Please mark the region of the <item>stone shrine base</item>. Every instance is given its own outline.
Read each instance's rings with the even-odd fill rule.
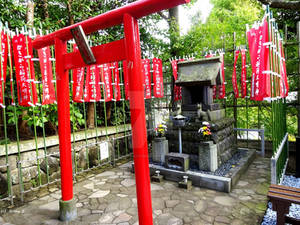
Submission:
[[[155,171],[160,170],[160,175],[164,176],[164,179],[179,182],[183,180],[183,176],[188,176],[191,181],[193,186],[202,187],[223,192],[230,193],[233,188],[237,183],[240,177],[245,173],[249,166],[254,160],[256,156],[255,150],[247,149],[239,149],[239,151],[244,151],[245,153],[244,157],[241,158],[238,164],[231,168],[225,176],[219,176],[202,172],[190,171],[192,170],[185,171],[181,171],[169,169],[159,165],[153,164],[149,164],[151,176],[155,174]]]

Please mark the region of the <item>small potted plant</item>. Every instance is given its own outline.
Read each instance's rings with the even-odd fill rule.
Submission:
[[[167,127],[166,125],[162,123],[163,124],[158,124],[156,128],[155,129],[154,138],[152,142],[152,158],[153,162],[158,162],[156,163],[164,164],[165,160],[165,156],[168,152],[168,141],[165,136],[166,135]]]
[[[165,138],[165,135],[167,130],[167,126],[163,124],[159,124],[155,129],[155,138]]]
[[[199,136],[200,134],[200,139],[204,141],[209,141],[211,138],[211,133],[212,135],[210,128],[210,126],[208,122],[203,122],[202,125],[198,131]]]

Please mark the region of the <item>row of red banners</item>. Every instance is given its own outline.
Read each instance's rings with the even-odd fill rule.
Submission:
[[[268,98],[277,97],[287,97],[289,88],[288,85],[286,69],[285,60],[282,42],[280,38],[278,38],[278,44],[274,43],[275,42],[269,39],[269,27],[268,23],[266,19],[264,19],[262,24],[247,31],[247,35],[249,46],[250,57],[252,68],[251,91],[250,97],[252,100],[261,101]],[[280,67],[278,72],[271,71],[270,62],[275,63],[273,64],[279,63]],[[276,55],[280,58],[279,62],[274,62],[273,56],[270,59],[270,53],[274,53]],[[274,79],[279,79],[279,85],[275,94],[273,85],[278,86],[271,80],[276,80]]]
[[[101,83],[103,86],[103,90],[104,98],[106,102],[114,100],[121,101],[121,88],[118,62],[99,65],[94,65],[73,70],[73,100],[76,102],[93,102],[101,100]],[[12,44],[16,73],[17,93],[20,106],[32,106],[36,105],[38,101],[35,74],[32,58],[33,53],[32,42],[31,38],[22,34],[12,37]],[[43,94],[42,97],[42,104],[52,104],[56,101],[54,84],[50,48],[46,47],[38,50],[38,54],[42,79]],[[9,36],[2,31],[1,33],[0,46],[1,57],[0,58],[1,69],[0,80],[0,106],[4,107],[4,92],[7,70],[7,65],[8,57],[11,57],[11,49]],[[164,97],[162,63],[161,59],[153,58],[153,93],[154,97],[159,98]],[[144,78],[144,90],[146,99],[151,98],[151,82],[150,59],[142,59],[142,74]],[[123,62],[124,79],[125,99],[129,100],[128,66],[126,61]],[[12,98],[13,96],[13,88],[11,83]],[[73,51],[78,51],[75,45]],[[85,69],[86,71],[86,79],[85,76]],[[13,81],[12,77],[9,78]]]
[[[73,71],[73,100],[76,102],[93,102],[100,101],[101,97],[101,84],[102,84],[104,96],[105,101],[108,102],[113,100],[120,101],[121,99],[121,87],[120,80],[119,67],[117,62],[113,63],[109,63],[101,65],[94,65],[87,67],[87,72],[85,86],[84,88],[84,80],[85,68],[78,68]],[[164,97],[163,80],[163,76],[162,63],[161,59],[153,58],[153,93],[154,97],[159,98]],[[152,97],[151,90],[151,80],[150,59],[142,59],[142,73],[144,81],[144,95],[145,99],[149,99]],[[129,101],[128,65],[127,62],[123,60],[124,81],[125,99]]]

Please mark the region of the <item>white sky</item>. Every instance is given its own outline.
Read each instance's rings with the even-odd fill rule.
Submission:
[[[201,19],[202,22],[204,23],[209,15],[213,6],[210,4],[210,0],[197,0],[197,2],[195,2],[193,6],[189,7],[187,7],[179,6],[179,13],[180,33],[182,34],[186,34],[190,28],[192,23],[191,22],[192,17],[200,11]],[[168,29],[168,24],[166,20],[160,20],[160,21],[157,25],[157,27],[165,30]],[[158,34],[154,35],[158,38],[164,39],[164,36],[159,34],[159,31]]]
[[[203,23],[205,22],[211,11],[213,6],[211,5],[209,0],[197,0],[197,1],[194,5],[189,8],[181,6],[179,8],[180,28],[181,34],[186,34],[189,29],[190,29],[191,23],[191,19],[193,15],[200,11],[201,13],[201,19]]]

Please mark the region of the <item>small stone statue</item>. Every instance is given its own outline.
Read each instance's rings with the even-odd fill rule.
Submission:
[[[209,121],[209,116],[208,112],[202,110],[202,104],[197,104],[197,112],[198,120],[201,121]]]
[[[178,115],[182,115],[181,104],[177,104],[176,106],[176,110],[172,112],[172,116],[175,117]]]

